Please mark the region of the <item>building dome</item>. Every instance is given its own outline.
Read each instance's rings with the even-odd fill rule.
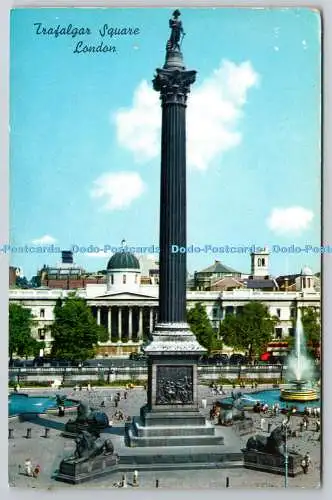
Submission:
[[[307,266],[305,266],[301,271],[301,275],[304,276],[312,276],[313,274],[312,270]]]
[[[126,251],[121,251],[114,254],[109,260],[107,266],[107,271],[125,269],[139,270],[140,268],[139,262],[137,258],[131,253]]]

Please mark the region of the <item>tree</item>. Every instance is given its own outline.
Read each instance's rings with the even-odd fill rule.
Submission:
[[[314,308],[310,307],[302,307],[302,321],[304,333],[306,339],[309,346],[315,347],[319,346],[321,339],[320,312]]]
[[[213,348],[215,343],[217,340],[216,332],[215,332],[207,315],[205,307],[202,304],[198,303],[193,308],[187,311],[187,320],[190,326],[191,330],[195,335],[198,342],[210,353]]]
[[[41,346],[39,342],[32,337],[31,330],[33,323],[33,317],[30,309],[22,307],[21,305],[11,303],[9,306],[9,356],[12,361],[14,354],[27,357],[31,355],[37,355]]]
[[[62,358],[71,361],[82,361],[94,357],[98,341],[102,342],[108,340],[108,334],[105,328],[97,323],[89,307],[87,306],[85,301],[74,294],[70,294],[64,301],[58,300],[54,308],[54,312],[55,320],[51,328],[53,340],[51,354],[54,357]]]
[[[17,276],[15,284],[16,284],[16,287],[24,289],[26,289],[30,288],[29,282],[28,281],[26,277],[23,277]]]
[[[250,359],[254,356],[261,354],[265,350],[268,343],[272,340],[276,323],[276,319],[270,316],[268,309],[266,306],[258,302],[252,302],[245,305],[239,314],[235,315],[231,314],[227,315],[221,325],[220,330],[224,343],[238,350],[247,352]]]

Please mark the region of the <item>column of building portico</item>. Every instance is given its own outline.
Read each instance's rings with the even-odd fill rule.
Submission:
[[[132,316],[132,307],[129,307],[128,310],[128,341],[131,342],[132,340],[133,327]]]
[[[100,325],[101,323],[101,308],[99,307],[97,307],[97,324]]]
[[[154,310],[152,306],[149,310],[149,332],[152,333],[153,329],[153,314]]]
[[[111,326],[112,314],[111,307],[109,307],[108,310],[108,330],[109,338],[109,342],[111,342]]]
[[[118,307],[118,340],[116,341],[121,342],[122,340],[122,308],[120,307]]]
[[[138,341],[142,340],[143,336],[143,309],[141,306],[139,309],[139,317],[138,334]]]

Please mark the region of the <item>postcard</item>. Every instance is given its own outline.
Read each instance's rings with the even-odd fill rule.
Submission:
[[[144,8],[138,9],[20,8],[11,10],[10,57],[10,239],[0,250],[9,255],[8,436],[10,487],[52,490],[103,488],[178,489],[319,488],[321,479],[321,256],[332,252],[331,247],[321,245],[321,152],[322,36],[320,11],[312,8]]]

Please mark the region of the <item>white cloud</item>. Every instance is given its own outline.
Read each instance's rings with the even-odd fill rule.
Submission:
[[[206,170],[214,159],[240,143],[242,137],[239,128],[239,123],[243,114],[243,108],[247,101],[248,90],[258,84],[259,76],[254,70],[250,61],[237,64],[227,60],[223,60],[217,69],[200,84],[194,84],[189,100],[187,123],[187,157],[189,166],[201,170]],[[133,104],[131,108],[118,110],[114,117],[117,129],[117,138],[120,145],[133,153],[136,161],[143,162],[154,159],[160,152],[161,109],[158,95],[146,81],[141,81],[134,94]]]
[[[90,194],[92,198],[102,199],[104,204],[102,208],[105,210],[119,210],[128,208],[132,202],[141,196],[145,190],[145,185],[139,174],[135,172],[122,171],[124,172],[112,173],[107,173],[103,174],[94,181],[94,184]]]
[[[308,229],[312,220],[314,216],[312,211],[300,206],[292,206],[294,207],[282,208],[274,208],[269,216],[267,220],[267,224],[270,230],[278,234],[283,235],[297,235]]]
[[[134,93],[133,104],[132,108],[118,110],[114,117],[117,129],[117,138],[120,145],[134,153],[135,158],[138,162],[152,159],[157,156],[159,152],[160,132],[160,118],[161,114],[157,93],[151,89],[148,83],[144,80],[139,85]]]
[[[248,89],[258,84],[258,76],[253,69],[251,63],[247,62],[237,65],[229,61],[223,61],[218,69],[197,88],[190,97],[191,101],[188,111],[188,144],[187,149],[188,165],[199,170],[206,170],[214,159],[240,143],[242,137],[238,128],[238,124],[243,114],[242,109],[246,102]]]
[[[49,235],[45,235],[41,237],[33,240],[32,239],[32,244],[39,245],[43,245],[52,244],[56,243],[57,240],[53,237]]]

